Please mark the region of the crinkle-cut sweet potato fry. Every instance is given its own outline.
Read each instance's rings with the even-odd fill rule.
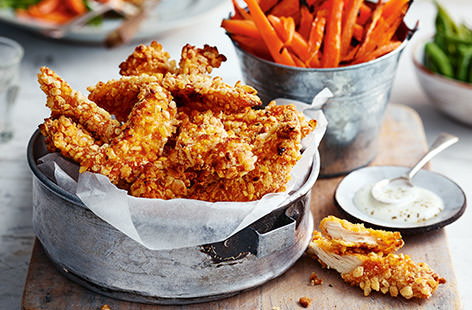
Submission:
[[[259,30],[262,37],[272,56],[277,62],[285,65],[294,66],[294,62],[289,53],[285,47],[281,39],[278,37],[276,32],[263,12],[259,6],[256,0],[245,0],[249,8],[252,17],[256,25]]]
[[[232,0],[232,3],[235,11],[235,15],[236,19],[241,19],[250,20],[251,18],[248,12],[239,5],[238,0]]]
[[[259,0],[259,6],[260,6],[262,11],[264,12],[268,12],[280,1],[278,0]]]
[[[265,45],[259,43],[251,38],[239,35],[234,34],[233,36],[232,34],[232,39],[237,43],[239,47],[248,52],[256,56],[267,60],[271,60],[271,56],[270,53]],[[262,38],[259,39],[262,40]]]
[[[270,14],[281,17],[293,17],[299,13],[300,9],[300,1],[298,0],[281,0],[270,10]]]
[[[357,57],[361,57],[374,48],[376,43],[373,37],[374,37],[375,34],[375,30],[379,22],[381,22],[382,13],[384,5],[382,2],[378,2],[372,14],[372,17],[370,22],[365,33],[365,38],[361,45],[357,54]]]
[[[353,35],[354,33],[354,29],[359,10],[364,0],[352,0],[347,2],[347,6],[343,15],[342,27],[343,27],[341,38],[341,55],[344,56],[349,52]]]
[[[402,43],[398,41],[396,42],[392,42],[382,46],[378,48],[371,52],[371,53],[367,54],[361,58],[356,60],[357,61],[352,64],[355,64],[370,61],[382,56],[398,48],[401,44]]]
[[[396,46],[395,42],[402,40],[395,36],[412,1],[404,0],[392,0],[375,4],[362,0],[309,0],[305,1],[289,0],[271,0],[268,6],[269,1],[259,1],[258,7],[256,0],[245,0],[252,12],[244,18],[239,13],[223,21],[221,25],[228,33],[232,40],[238,43],[240,48],[251,54],[282,64],[296,67],[329,68],[352,65],[372,60],[371,55],[382,56],[385,50],[392,51],[391,47]],[[322,16],[326,21],[319,22]],[[385,14],[384,6],[388,7]],[[292,20],[296,23],[294,28]],[[269,55],[263,51],[269,51]]]
[[[227,19],[224,19],[221,24],[224,29],[230,33],[233,33],[238,35],[256,39],[262,39],[258,30],[256,26],[252,20]]]
[[[357,24],[361,25],[365,25],[372,16],[372,9],[365,3],[363,3],[360,8],[356,22]]]
[[[302,6],[300,10],[300,22],[298,30],[299,34],[306,40],[308,40],[311,29],[314,16],[310,11],[308,7],[304,6]]]
[[[323,52],[323,56],[321,60],[321,65],[325,68],[337,67],[339,65],[341,58],[341,41],[342,19],[342,15],[344,3],[343,0],[332,0],[330,5],[326,28],[326,33]]]
[[[269,15],[268,18],[275,30],[276,30],[277,34],[284,44],[286,46],[290,46],[292,42],[295,31],[295,24],[292,18],[290,16],[289,18],[279,17],[273,15]]]
[[[325,16],[322,15],[324,14],[318,14],[314,20],[312,24],[312,26],[309,37],[308,46],[308,53],[312,55],[311,56],[310,58],[316,56],[321,47],[322,42],[326,24],[326,20]]]

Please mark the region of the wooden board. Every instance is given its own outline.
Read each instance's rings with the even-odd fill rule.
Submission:
[[[181,306],[162,306],[148,305],[119,301],[93,293],[68,280],[58,273],[46,256],[39,242],[35,241],[23,297],[23,309],[29,310],[38,309],[64,309],[71,310],[98,309],[106,303],[114,310],[140,310],[161,309],[165,310],[184,309],[252,309],[301,309],[297,302],[300,297],[305,296],[314,300],[308,309],[460,309],[460,301],[450,257],[445,230],[440,230],[432,233],[405,238],[406,246],[400,251],[411,256],[417,261],[425,261],[437,272],[449,281],[438,289],[433,297],[426,301],[412,300],[408,301],[402,298],[394,298],[373,292],[369,297],[364,297],[360,288],[347,286],[335,271],[322,269],[318,263],[304,256],[283,275],[262,286],[228,299],[210,303]],[[404,106],[390,105],[381,134],[381,151],[372,165],[412,165],[426,149],[427,145],[421,121],[414,111]],[[327,179],[319,179],[313,189],[312,210],[316,226],[323,217],[331,214],[341,216],[334,206],[333,194],[342,177]],[[309,275],[315,271],[324,283],[319,286],[309,286]]]

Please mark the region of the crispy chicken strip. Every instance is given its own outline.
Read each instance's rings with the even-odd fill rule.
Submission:
[[[192,189],[196,182],[201,182],[203,187],[209,179],[220,178],[235,178],[243,175],[254,169],[256,158],[251,151],[252,147],[237,137],[230,137],[219,118],[215,117],[211,111],[201,113],[194,113],[190,115],[180,114],[181,122],[178,135],[170,152],[168,158],[162,159],[154,165],[148,167],[131,187],[131,195],[139,197],[167,199],[178,198],[197,198],[191,195]]]
[[[134,183],[130,186],[130,194],[136,197],[166,199],[187,198],[188,194],[188,189],[191,185],[189,174],[185,174],[183,167],[179,166],[172,167],[166,158],[161,158],[161,159],[151,164],[147,165],[143,172]]]
[[[132,54],[128,57],[126,61],[122,62],[119,67],[120,69],[120,74],[124,76],[131,76],[144,74],[153,75],[164,75],[167,73],[176,73],[176,63],[174,60],[170,60],[170,55],[168,52],[164,51],[162,45],[155,41],[153,41],[149,46],[143,45],[137,46]]]
[[[117,120],[124,122],[126,121],[134,105],[138,100],[137,96],[143,88],[160,88],[158,82],[163,78],[161,77],[145,75],[140,75],[138,76],[126,76],[116,80],[112,80],[105,82],[100,82],[93,86],[87,88],[90,92],[88,99],[96,103],[96,104],[115,116]]]
[[[176,139],[175,148],[169,157],[174,162],[178,162],[187,169],[190,168],[199,171],[203,170],[211,174],[216,174],[221,178],[233,178],[242,176],[253,170],[257,157],[253,155],[251,146],[240,138],[230,134],[225,130],[223,122],[210,111],[202,113],[195,113],[189,116],[183,115],[183,120],[179,128],[179,133]]]
[[[339,254],[352,253],[358,253],[381,252],[385,254],[392,253],[403,247],[404,243],[399,232],[390,232],[381,230],[377,230],[365,228],[363,224],[353,224],[345,220],[339,219],[333,216],[328,216],[321,221],[320,226],[320,230],[323,235],[330,240],[332,245],[338,249],[333,249],[333,251]]]
[[[109,143],[98,147],[93,138],[80,126],[67,117],[61,116],[56,120],[48,119],[41,128],[42,132],[64,156],[79,162],[81,166],[81,172],[88,171],[99,173],[108,176],[114,184],[132,183],[142,172],[146,165],[159,158],[168,139],[174,132],[176,128],[176,108],[169,93],[161,88],[157,90],[153,88],[149,90],[142,90],[138,96],[139,101],[133,108],[121,134]]]
[[[40,130],[43,136],[44,136],[51,141],[47,144],[54,146],[54,150],[59,150],[62,155],[79,163],[90,156],[97,156],[99,152],[100,147],[90,133],[80,125],[77,124],[69,118],[61,115],[58,119],[53,119],[51,118],[45,119],[44,123],[40,125]]]
[[[191,198],[210,201],[249,201],[259,199],[267,193],[284,191],[287,183],[290,178],[290,173],[293,167],[301,156],[300,152],[302,135],[300,123],[295,109],[292,105],[278,106],[272,104],[261,110],[248,110],[244,113],[228,115],[224,115],[223,122],[227,131],[231,131],[253,146],[253,152],[257,159],[255,168],[241,178],[206,180],[202,184],[196,183],[192,188]]]
[[[51,111],[52,117],[56,117],[62,115],[69,117],[76,122],[82,124],[82,126],[95,136],[105,142],[109,142],[115,137],[120,134],[120,123],[116,120],[112,119],[111,115],[106,111],[87,99],[79,92],[74,90],[61,78],[52,70],[46,67],[42,67],[38,76],[38,80],[43,91],[47,96],[47,105]]]
[[[211,73],[213,68],[218,68],[222,62],[226,61],[226,57],[218,52],[217,48],[205,44],[203,50],[187,43],[183,48],[181,54],[181,58],[179,62],[179,68],[176,68],[176,62],[170,59],[169,53],[165,52],[160,44],[153,40],[149,46],[143,45],[139,45],[131,55],[124,62],[120,64],[120,74],[126,76],[132,76],[144,74],[153,75],[164,75],[168,73],[181,74],[202,74]]]
[[[177,109],[170,93],[161,87],[154,87],[147,89],[142,89],[137,97],[138,101],[133,107],[125,124],[122,134],[113,141],[111,147],[114,149],[117,156],[124,159],[135,158],[142,158],[147,161],[151,161],[155,160],[161,156],[163,149],[169,138],[176,130],[178,123],[176,117]]]
[[[438,288],[439,284],[444,284],[446,280],[433,271],[426,263],[415,263],[408,255],[400,254],[389,254],[386,256],[382,256],[372,253],[363,258],[362,264],[350,272],[342,274],[342,278],[351,285],[360,287],[364,291],[364,295],[368,296],[372,290],[376,291],[380,291],[384,294],[388,293],[394,297],[400,295],[407,299],[416,297],[426,299],[432,296],[433,292]]]
[[[257,95],[257,91],[251,87],[237,82],[233,87],[223,82],[220,77],[212,77],[205,75],[166,75],[162,82],[162,86],[170,91],[178,105],[186,108],[181,111],[193,110],[197,110],[201,112],[209,110],[215,112],[236,113],[245,111],[247,108],[262,105],[260,99]]]
[[[181,58],[179,64],[178,74],[209,74],[215,68],[220,67],[221,63],[227,60],[225,56],[219,53],[217,48],[205,44],[203,49],[197,48],[187,43],[182,49]]]
[[[324,220],[322,233],[317,231],[313,232],[313,238],[307,250],[308,254],[314,257],[325,267],[337,270],[345,281],[354,286],[358,286],[364,291],[364,295],[368,296],[372,290],[388,293],[395,297],[400,295],[407,299],[415,297],[420,298],[429,298],[439,285],[445,283],[444,279],[439,277],[426,263],[415,263],[408,255],[390,253],[386,255],[382,252],[370,251],[364,248],[364,253],[358,250],[365,246],[368,234],[363,234],[359,240],[359,232],[367,231],[370,236],[375,236],[378,244],[396,244],[395,236],[383,231],[374,232],[334,217],[330,217]],[[334,232],[330,226],[326,227],[328,223],[342,223],[342,233]],[[343,246],[348,250],[340,251],[340,244],[347,244]],[[334,230],[340,230],[336,224]],[[348,235],[352,229],[352,236]],[[329,235],[323,235],[326,231]]]
[[[47,119],[40,127],[42,134],[46,136],[60,153],[66,157],[74,160],[81,165],[80,172],[90,171],[95,173],[99,173],[109,177],[112,183],[125,187],[127,182],[122,179],[132,181],[142,172],[142,163],[127,161],[125,162],[115,155],[113,149],[106,145],[98,146],[92,136],[78,124],[77,124],[69,118],[61,115],[58,119]]]
[[[187,169],[171,176],[188,185],[185,196],[181,196],[182,190],[171,195],[163,186],[169,179],[163,180],[162,172],[147,172],[148,176],[138,179],[132,187],[132,194],[149,198],[180,197],[210,201],[249,201],[259,199],[267,193],[283,191],[290,176],[290,171],[300,157],[302,132],[298,114],[294,106],[277,106],[273,104],[262,110],[255,110],[249,109],[239,114],[220,114],[221,119],[227,133],[234,133],[248,145],[253,145],[252,152],[257,158],[255,168],[242,176],[228,179],[219,176],[206,170]],[[218,120],[208,119],[207,122],[210,133],[204,140],[197,143],[197,149],[190,149],[195,146],[191,135],[186,136],[188,128],[184,130],[185,134],[176,143],[176,148],[182,149],[178,159],[188,158],[183,161],[188,161],[187,168],[202,159],[198,153],[205,149],[203,145],[214,145],[219,138],[212,137],[211,133],[218,131],[224,132]],[[204,154],[206,159],[200,162],[211,162],[211,156],[216,153],[214,151]],[[204,130],[200,124],[190,130]],[[171,153],[170,157],[175,166],[178,162]],[[177,146],[181,140],[186,140],[182,146]],[[204,113],[207,117],[212,113]],[[153,176],[157,181],[153,183]],[[224,145],[225,151],[229,148]]]

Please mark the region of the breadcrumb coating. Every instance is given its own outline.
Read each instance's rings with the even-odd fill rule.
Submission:
[[[185,195],[179,197],[210,201],[250,201],[259,199],[267,193],[284,191],[286,184],[290,178],[290,173],[292,168],[301,156],[300,151],[301,147],[300,143],[302,138],[300,122],[294,106],[277,106],[272,104],[264,109],[258,110],[247,109],[245,113],[235,114],[221,114],[223,124],[227,132],[233,132],[248,145],[252,146],[252,152],[257,159],[254,168],[241,177],[225,178],[211,173],[208,169],[202,170],[193,169],[177,176],[184,183],[189,185]],[[156,188],[155,182],[162,184],[160,173],[151,173],[157,175],[157,179],[154,183],[151,178],[147,177],[134,183],[132,194],[150,198],[162,198],[163,188]],[[207,157],[203,157],[203,161],[211,162],[214,151],[206,153]],[[215,126],[216,130],[224,131],[221,127]],[[179,163],[183,162],[180,157]],[[225,148],[226,153],[229,148]]]
[[[178,74],[208,74],[212,72],[213,68],[219,68],[222,62],[224,62],[227,60],[225,56],[219,53],[217,48],[205,44],[203,49],[197,48],[187,43],[182,49],[181,58],[179,62]]]
[[[109,144],[104,144],[98,148],[89,148],[92,141],[96,144],[90,134],[83,130],[81,125],[66,117],[60,115],[58,120],[46,120],[42,132],[64,156],[71,158],[80,163],[82,171],[90,171],[103,174],[109,177],[113,184],[132,183],[142,171],[145,165],[159,158],[168,139],[175,132],[177,123],[175,102],[173,102],[169,92],[161,88],[153,88],[149,89],[142,89],[137,96],[138,102],[134,105],[126,122],[122,127],[121,134],[113,139]]]
[[[332,249],[330,250],[338,254],[357,253],[381,252],[385,254],[392,253],[401,248],[404,244],[400,233],[381,230],[376,230],[368,228],[365,228],[363,224],[353,224],[345,220],[339,219],[333,216],[328,216],[321,221],[319,227],[322,234],[331,241]]]
[[[258,110],[248,110],[244,113],[224,115],[223,120],[226,130],[233,132],[253,147],[252,153],[257,157],[255,168],[242,177],[226,180],[218,179],[195,185],[194,193],[192,197],[196,199],[211,201],[248,201],[260,199],[264,194],[272,192],[280,192],[286,190],[285,186],[289,180],[292,168],[300,158],[301,141],[302,137],[300,123],[294,107],[290,105],[284,106],[270,105],[264,109]]]
[[[140,74],[156,75],[176,72],[176,61],[170,59],[170,54],[163,49],[162,45],[155,41],[153,41],[149,46],[143,45],[137,46],[132,54],[123,62],[119,66],[121,75],[125,76],[142,75]]]
[[[62,155],[75,161],[80,163],[90,156],[97,156],[99,151],[100,147],[90,133],[85,130],[82,126],[77,124],[68,117],[62,115],[57,119],[53,119],[51,118],[45,119],[44,123],[40,125],[40,130],[42,134],[50,140],[49,145],[53,146],[53,150],[59,150]]]
[[[185,174],[183,167],[176,166],[172,167],[166,157],[154,162],[154,163],[147,165],[143,172],[134,183],[130,186],[130,194],[136,197],[166,199],[183,198],[187,198],[189,194],[189,189],[191,185],[190,177]]]
[[[367,229],[360,225],[355,225],[331,216],[322,220],[320,231],[314,231],[312,239],[306,253],[317,259],[324,267],[336,269],[345,281],[351,285],[360,287],[366,297],[374,290],[396,297],[400,295],[407,299],[414,298],[420,298],[425,299],[431,296],[440,284],[444,284],[446,280],[442,278],[425,263],[415,263],[408,255],[392,253],[398,249],[398,241],[395,234],[379,230]],[[373,247],[366,246],[365,240],[361,239],[357,242],[353,241],[358,237],[359,232],[366,233],[374,238],[379,246]],[[341,223],[344,229],[343,234],[331,234],[328,222]],[[354,237],[348,235],[349,231]]]
[[[80,124],[96,137],[106,142],[108,142],[115,137],[120,134],[120,123],[116,120],[112,119],[111,115],[105,110],[96,105],[95,103],[88,100],[79,92],[71,88],[68,83],[61,78],[52,70],[46,67],[42,67],[38,76],[38,80],[43,91],[47,96],[47,106],[51,111],[52,117],[63,115],[68,117]]]
[[[137,96],[143,88],[160,88],[159,83],[158,82],[163,78],[158,76],[140,75],[138,76],[126,76],[116,80],[112,80],[105,82],[100,82],[93,86],[87,88],[90,93],[88,99],[94,102],[99,106],[115,116],[118,121],[122,122],[126,121],[134,105],[138,100]]]
[[[174,150],[169,156],[173,162],[178,162],[186,168],[192,168],[199,171],[204,170],[212,174],[216,174],[222,178],[233,178],[241,176],[254,169],[254,165],[256,161],[257,157],[253,155],[251,146],[241,139],[233,134],[226,131],[220,119],[210,111],[202,113],[194,113],[190,116],[185,116],[179,127],[179,131],[176,141]]]
[[[120,66],[122,78],[96,84],[88,88],[90,92],[88,99],[81,97],[49,69],[43,68],[40,77],[40,82],[48,96],[48,105],[53,113],[40,128],[52,152],[59,150],[63,155],[76,161],[81,165],[81,172],[90,171],[108,176],[114,184],[129,191],[132,196],[167,199],[184,198],[212,201],[249,201],[259,199],[267,193],[283,191],[290,177],[291,170],[301,156],[301,139],[315,129],[316,121],[308,121],[292,106],[277,106],[273,104],[261,109],[261,102],[254,89],[238,82],[233,86],[224,83],[221,78],[207,75],[215,68],[219,67],[226,58],[218,53],[218,49],[206,45],[201,49],[188,45],[183,48],[178,68],[169,56],[156,41],[147,46],[141,45]]]
[[[379,291],[385,294],[389,294],[394,297],[400,295],[407,299],[414,298],[419,298],[426,299],[432,296],[433,292],[438,288],[439,284],[444,284],[446,281],[437,274],[425,263],[415,263],[408,255],[400,254],[389,254],[386,256],[382,256],[376,253],[369,253],[363,260],[362,264],[350,272],[341,275],[344,280],[351,285],[360,287],[363,291],[366,297],[373,291]]]
[[[251,107],[259,106],[263,103],[257,95],[257,91],[251,87],[238,82],[233,86],[224,83],[220,77],[212,77],[205,75],[166,75],[162,82],[162,86],[170,91],[178,105],[186,108],[181,111],[196,110],[201,112],[209,110],[216,112],[235,113],[242,112]]]
[[[123,159],[130,158],[142,158],[147,161],[153,161],[160,157],[168,140],[174,133],[178,124],[176,117],[177,110],[175,105],[169,92],[159,86],[147,89],[142,89],[137,97],[139,101],[134,105],[123,128],[122,134],[118,137],[114,139],[112,146]]]

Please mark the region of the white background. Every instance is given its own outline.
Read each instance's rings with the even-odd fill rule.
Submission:
[[[44,106],[45,100],[36,81],[36,75],[40,66],[47,65],[54,69],[76,88],[85,92],[86,86],[95,84],[98,80],[106,80],[117,77],[118,65],[132,50],[132,46],[126,46],[111,51],[95,46],[87,46],[50,40],[0,24],[0,36],[6,36],[14,39],[24,46],[26,52],[21,69],[21,91],[13,114],[15,135],[14,140],[7,144],[0,145],[0,309],[15,309],[19,308],[33,237],[31,225],[31,176],[26,164],[25,154],[27,141],[37,126],[49,113]],[[392,94],[392,102],[409,105],[417,111],[423,120],[429,143],[440,132],[444,131],[460,136],[460,142],[433,160],[433,170],[443,173],[459,183],[470,198],[472,193],[472,130],[446,118],[437,112],[430,104],[420,88],[415,76],[411,60],[410,49],[416,40],[433,32],[434,9],[430,1],[419,1],[414,3],[408,15],[408,21],[421,20],[420,28],[402,58]],[[172,55],[179,55],[181,47],[186,43],[201,45],[205,43],[217,46],[229,59],[217,73],[228,82],[233,83],[241,78],[238,63],[230,41],[219,27],[220,20],[227,15],[230,9],[229,0],[203,21],[196,25],[175,31],[165,36],[157,38]],[[472,225],[472,212],[468,209],[463,217],[446,229],[464,309],[472,309],[472,269],[469,265],[472,261],[472,233],[468,225]],[[450,0],[444,1],[455,16],[467,18],[472,25],[472,2],[468,0]]]

